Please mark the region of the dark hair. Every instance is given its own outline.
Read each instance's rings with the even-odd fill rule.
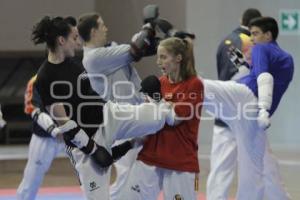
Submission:
[[[75,18],[71,16],[66,17],[64,18],[65,22],[74,27],[77,25],[77,22]]]
[[[45,42],[50,51],[55,51],[56,45],[56,39],[60,36],[67,38],[71,31],[71,26],[76,26],[76,19],[72,17],[62,18],[63,17],[58,17],[50,18],[49,16],[45,16],[33,27],[32,36],[32,40],[35,45],[40,44]]]
[[[264,34],[269,31],[270,31],[272,35],[272,39],[275,40],[276,40],[278,36],[279,30],[277,22],[274,18],[270,17],[258,17],[260,18],[256,18],[250,21],[249,28],[253,27],[251,26],[256,26],[260,28]]]
[[[97,21],[100,16],[100,15],[96,13],[92,13],[90,14],[86,14],[82,16],[79,18],[78,29],[79,34],[84,41],[86,42],[90,40],[90,35],[92,28],[98,28],[98,23]]]
[[[184,31],[178,31],[174,34],[174,38],[175,37],[182,39],[189,38],[193,40],[197,38],[196,37],[195,34]]]
[[[248,27],[251,20],[255,18],[260,17],[262,16],[259,10],[254,8],[247,8],[249,9],[245,10],[242,16],[242,24],[243,26],[247,26]]]

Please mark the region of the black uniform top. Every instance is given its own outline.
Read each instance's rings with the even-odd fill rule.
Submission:
[[[103,106],[105,102],[99,97],[97,93],[93,91],[90,85],[90,82],[84,69],[81,63],[77,62],[73,59],[66,59],[65,61],[59,64],[53,64],[46,60],[39,69],[35,86],[40,96],[44,108],[45,107],[57,103],[63,103],[68,117],[77,122],[80,127],[90,136],[94,135],[99,126],[103,121]]]
[[[250,36],[250,32],[246,29],[241,27],[238,27],[222,40],[222,41],[219,45],[217,52],[216,59],[217,57],[217,65],[218,79],[226,81],[226,80],[230,80],[238,70],[229,59],[228,52],[229,47],[233,45],[242,51],[243,43],[246,42],[242,40],[241,34],[247,35],[248,37]],[[215,123],[216,124],[220,126],[227,126],[225,123],[220,120],[217,119]]]

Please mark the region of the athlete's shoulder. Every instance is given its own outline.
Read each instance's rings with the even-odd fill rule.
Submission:
[[[48,76],[50,72],[51,73],[53,71],[55,71],[51,65],[51,63],[49,63],[47,59],[45,59],[39,68],[39,69],[37,73],[37,75],[38,77],[43,76]]]
[[[188,80],[192,83],[201,83],[201,79],[196,75],[192,75],[194,76],[191,76]]]
[[[190,79],[190,84],[193,85],[194,85],[198,87],[203,87],[203,83],[202,79],[195,75],[196,76],[192,76]]]
[[[285,59],[285,63],[287,64],[288,68],[293,69],[294,67],[294,60],[292,55],[288,52],[284,50],[282,50],[282,53]]]
[[[28,85],[32,85],[36,80],[37,78],[37,74],[35,74],[35,75],[31,77],[32,78],[28,81]]]
[[[47,64],[47,60],[45,60],[41,65],[38,70],[36,76],[37,76],[36,79],[39,80],[47,77],[48,71],[50,70]]]
[[[253,50],[264,50],[264,51],[269,49],[272,48],[271,43],[270,43],[264,42],[266,43],[257,43],[253,46]]]
[[[293,59],[293,57],[289,52],[282,48],[278,46],[278,47],[280,50],[282,55],[287,59],[292,61]]]
[[[32,91],[33,86],[37,79],[37,75],[35,75],[27,82],[26,93],[28,91]]]
[[[61,73],[59,72],[51,66],[51,65],[46,59],[42,64],[39,69],[36,75],[35,86],[36,84],[39,88],[41,85],[41,84],[43,85],[47,84],[53,80],[57,73]]]
[[[251,52],[253,58],[254,56],[255,58],[255,55],[267,54],[268,55],[272,50],[273,49],[270,43],[258,43],[254,45]]]
[[[161,83],[169,82],[168,81],[168,77],[165,75],[161,76],[160,75],[159,79]]]

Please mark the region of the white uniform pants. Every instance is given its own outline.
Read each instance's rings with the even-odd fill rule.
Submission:
[[[121,158],[116,162],[114,163],[116,170],[117,174],[116,175],[116,179],[114,183],[110,186],[110,200],[118,200],[117,197],[118,195],[125,183],[129,174],[130,170],[137,158],[137,156],[142,147],[143,146],[139,146],[139,147],[134,148],[127,152],[126,155]],[[119,143],[124,142],[124,140],[118,140],[114,145],[121,144]]]
[[[159,105],[150,103],[138,105],[137,106],[116,104],[109,101],[106,104],[104,108],[105,122],[100,127],[94,136],[94,141],[98,144],[106,148],[110,153],[112,144],[117,140],[136,137],[140,137],[145,135],[154,134],[164,126],[167,112],[164,111],[160,112],[155,111]],[[85,195],[88,200],[109,200],[109,188],[111,167],[107,168],[101,168],[93,163],[89,155],[85,154],[77,148],[68,148],[69,156],[78,174],[82,189]]]
[[[144,200],[156,200],[161,190],[163,189],[164,199],[169,200],[167,199],[174,200],[180,199],[197,200],[197,193],[195,190],[195,182],[197,178],[198,180],[197,174],[189,172],[183,172],[172,170],[165,169],[154,166],[147,165],[141,161],[137,160],[133,166],[128,177],[128,178],[117,199]]]
[[[264,161],[264,173],[265,193],[265,198],[269,200],[287,200],[291,199],[290,195],[286,190],[283,183],[282,178],[280,174],[279,165],[276,158],[273,154],[268,141],[267,141],[265,154]]]
[[[266,132],[262,130],[258,127],[256,119],[258,111],[257,103],[257,99],[249,88],[244,85],[231,81],[224,82],[220,81],[204,80],[205,96],[204,108],[216,117],[221,119],[226,122],[235,134],[238,156],[237,155],[238,165],[238,185],[237,200],[248,200],[246,199],[258,200],[263,199],[264,195],[264,190],[266,190],[266,196],[270,199],[288,199],[287,194],[282,186],[277,163],[273,156],[270,153],[270,149],[267,141]]]
[[[83,153],[80,149],[76,148],[67,147],[67,153],[72,163],[76,170],[80,183],[81,190],[84,192],[85,199],[92,200],[96,200],[100,199],[107,200],[109,199],[109,191],[110,175],[111,167],[105,168],[101,168],[92,161],[89,156]]]
[[[214,129],[212,145],[210,163],[210,171],[207,182],[207,200],[227,200],[230,187],[234,176],[237,160],[237,146],[234,133],[227,127],[215,125]],[[290,199],[290,196],[285,189],[279,171],[279,167],[277,161],[275,157],[272,153],[269,143],[267,143],[264,159],[264,172],[265,194],[265,198],[271,200],[286,200]]]
[[[32,134],[31,140],[29,146],[29,154],[27,163],[24,172],[23,178],[17,190],[17,200],[34,200],[37,194],[38,190],[42,183],[43,179],[51,164],[53,160],[57,155],[65,150],[65,146],[64,143],[60,142],[56,139],[51,137],[40,137],[34,134]]]
[[[263,173],[263,159],[265,150],[266,138],[266,134],[263,130],[259,129],[256,119],[258,110],[257,105],[257,99],[246,86],[232,81],[222,82],[224,81],[218,81],[204,80],[205,95],[204,108],[218,118],[228,124],[231,130],[236,133],[236,137],[238,156],[238,185],[237,200],[259,200],[263,199],[264,192]],[[248,105],[247,112],[245,106]]]

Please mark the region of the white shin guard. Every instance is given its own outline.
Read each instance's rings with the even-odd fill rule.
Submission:
[[[273,94],[274,81],[273,76],[269,73],[265,72],[260,74],[257,79],[258,89],[258,107],[261,109],[269,110],[271,109]]]

